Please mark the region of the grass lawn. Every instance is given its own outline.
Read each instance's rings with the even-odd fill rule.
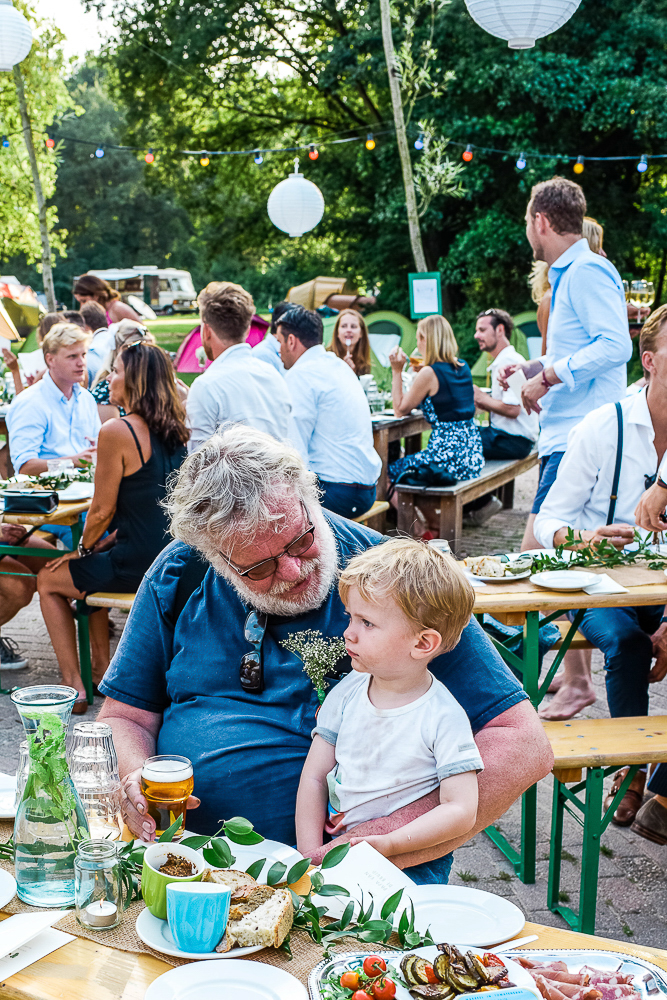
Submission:
[[[160,317],[155,320],[146,321],[146,325],[155,336],[158,344],[167,351],[177,351],[183,339],[199,322],[199,315],[194,314],[181,317]]]

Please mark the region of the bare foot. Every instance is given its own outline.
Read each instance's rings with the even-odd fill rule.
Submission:
[[[558,691],[550,703],[539,710],[538,714],[541,719],[551,721],[557,721],[568,720],[596,701],[596,695],[593,687],[588,685],[584,686],[564,685]]]
[[[561,669],[556,673],[551,682],[547,690],[547,693],[554,694],[559,691],[563,684],[565,677],[565,671]]]

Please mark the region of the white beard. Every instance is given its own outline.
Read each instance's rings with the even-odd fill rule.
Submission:
[[[207,557],[216,572],[230,583],[244,603],[256,610],[273,616],[290,617],[315,610],[321,606],[330,591],[338,572],[337,547],[333,531],[319,509],[314,512],[311,507],[309,512],[316,528],[320,551],[316,558],[302,560],[299,581],[278,581],[266,593],[257,593],[229,567],[227,561],[219,554],[207,553]],[[292,588],[311,574],[312,578],[307,590],[291,597],[287,596]]]

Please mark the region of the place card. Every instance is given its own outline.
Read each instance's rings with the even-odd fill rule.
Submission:
[[[399,906],[399,911],[404,908],[402,904],[409,898],[409,892],[416,887],[416,883],[365,841],[352,847],[343,860],[330,870],[326,869],[322,872],[326,882],[334,883],[348,890],[350,897],[313,896],[317,906],[327,906],[329,916],[337,918],[341,916],[350,898],[359,904],[363,893],[365,906],[369,903],[371,894],[374,902],[373,917],[379,919],[382,906],[387,899],[401,888],[406,890]],[[355,916],[359,911],[359,905],[355,905]]]
[[[11,952],[0,960],[0,981],[4,982],[11,976],[21,971],[74,939],[73,935],[51,928],[49,928]]]
[[[607,573],[600,574],[597,582],[583,588],[586,593],[590,595],[598,595],[611,594],[628,593],[627,589],[614,581]]]

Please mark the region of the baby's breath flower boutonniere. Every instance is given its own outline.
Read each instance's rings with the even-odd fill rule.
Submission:
[[[320,631],[312,630],[305,630],[293,634],[281,643],[284,648],[294,653],[303,661],[304,669],[316,689],[320,705],[324,701],[327,684],[326,675],[345,654],[345,641],[341,638],[323,637]]]

